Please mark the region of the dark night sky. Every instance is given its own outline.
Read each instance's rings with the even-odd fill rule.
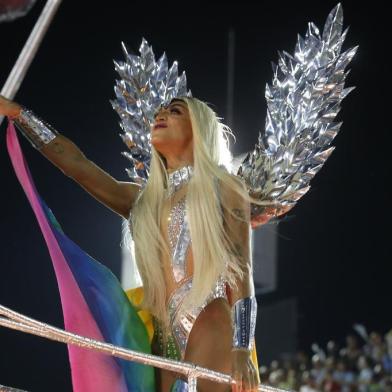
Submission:
[[[62,4],[15,100],[33,109],[81,147],[85,154],[117,178],[125,180],[125,160],[119,153],[124,148],[118,134],[117,116],[107,101],[113,97],[114,71],[112,59],[122,59],[121,40],[136,51],[143,36],[152,44],[158,56],[165,50],[170,60],[178,59],[180,70],[185,69],[193,95],[211,103],[220,116],[225,117],[227,32],[232,27],[236,33],[236,56],[234,129],[238,141],[234,148],[235,153],[244,152],[254,144],[265,118],[264,86],[272,77],[270,62],[277,60],[276,50],[293,51],[297,33],[303,34],[310,19],[321,28],[335,1],[264,2],[214,3],[167,2],[160,5],[114,0],[109,3],[88,1],[83,2],[67,1]],[[390,148],[389,48],[390,44],[389,21],[382,2],[372,2],[361,6],[355,0],[343,3],[346,24],[351,26],[345,48],[360,44],[347,85],[358,86],[345,100],[339,118],[345,122],[334,143],[338,147],[312,183],[312,189],[298,204],[286,221],[267,229],[279,231],[279,289],[262,300],[269,302],[289,297],[297,297],[299,305],[299,344],[306,349],[314,341],[325,342],[329,337],[341,340],[354,322],[362,322],[370,328],[383,332],[392,327],[390,304],[389,208],[391,196],[388,192]],[[2,242],[0,253],[0,303],[51,324],[62,326],[59,297],[49,257],[33,214],[11,168],[2,135],[0,141],[1,192],[0,231]],[[106,264],[117,273],[120,260],[120,219],[100,205],[52,166],[23,140],[24,150],[41,194],[56,215],[68,235],[92,255]],[[35,391],[54,390],[67,391],[71,389],[65,346],[6,330],[0,329],[0,383]],[[13,23],[0,25],[1,48],[0,83],[3,84],[44,3],[40,0],[28,16]]]

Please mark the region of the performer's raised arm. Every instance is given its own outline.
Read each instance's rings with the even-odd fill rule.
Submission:
[[[132,183],[117,181],[87,158],[79,148],[71,141],[35,115],[33,112],[22,107],[16,103],[0,96],[0,115],[7,116],[13,120],[15,124],[32,145],[37,149],[66,175],[74,180],[99,201],[112,210],[125,218],[128,218],[130,211],[140,189],[138,185]]]
[[[258,384],[257,379],[257,371],[254,366],[251,359],[251,353],[254,342],[256,320],[257,306],[254,289],[250,243],[250,205],[248,200],[244,200],[243,197],[233,192],[229,192],[223,188],[222,193],[222,198],[225,209],[225,229],[231,242],[232,254],[239,264],[240,263],[243,274],[242,278],[237,280],[237,288],[231,289],[230,302],[232,309],[232,323],[233,331],[232,354],[232,377],[237,381],[237,385],[253,388]]]

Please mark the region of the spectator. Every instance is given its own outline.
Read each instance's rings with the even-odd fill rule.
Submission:
[[[344,347],[339,351],[337,343],[333,340],[328,341],[325,353],[315,342],[311,347],[313,351],[316,346],[320,350],[311,357],[310,362],[308,354],[303,351],[299,351],[295,354],[285,354],[281,356],[280,361],[276,360],[272,361],[269,368],[262,365],[259,370],[262,383],[284,389],[302,392],[392,392],[392,329],[384,337],[380,333],[372,332],[363,348],[359,345],[357,337],[353,335],[347,335]]]
[[[347,364],[345,360],[342,358],[338,360],[337,364],[336,369],[333,373],[333,377],[336,382],[338,382],[341,387],[341,392],[348,392],[352,391],[355,381],[355,376],[354,372],[347,368]]]
[[[263,384],[268,384],[269,378],[270,373],[268,367],[264,366],[260,366],[259,368],[260,382]]]
[[[370,335],[368,343],[365,347],[366,347],[368,356],[375,362],[380,362],[385,354],[386,352],[386,347],[381,334],[377,332],[372,332]]]
[[[327,344],[327,356],[332,357],[336,359],[339,357],[339,348],[337,344],[334,340],[329,340]]]
[[[341,392],[341,387],[339,383],[334,380],[333,375],[333,370],[331,369],[327,369],[325,375],[325,376],[322,387],[322,391],[325,392]]]
[[[278,387],[284,382],[284,373],[283,369],[276,369],[270,373],[269,379],[269,383],[273,386]]]
[[[303,351],[298,351],[295,357],[295,363],[296,369],[300,372],[304,372],[307,370],[309,370],[309,356]],[[391,336],[392,338],[392,333]]]
[[[346,340],[346,347],[341,350],[340,352],[340,356],[346,358],[348,367],[352,369],[356,368],[356,366],[358,359],[361,354],[361,350],[360,350],[357,337],[353,335],[347,335]]]
[[[384,392],[385,382],[383,370],[381,365],[377,364],[374,368],[373,375],[371,383],[369,387],[369,391],[372,392]]]
[[[312,377],[315,381],[317,387],[321,387],[322,384],[324,380],[325,376],[326,368],[325,370],[324,364],[322,360],[319,356],[319,355],[315,354],[312,358],[312,368],[310,372]]]
[[[370,385],[371,384],[373,376],[373,372],[369,365],[368,361],[366,357],[366,356],[363,355],[359,357],[358,362],[359,375],[357,380],[358,390],[360,392],[370,392],[369,384]]]
[[[392,329],[385,335],[386,347],[386,351],[382,359],[382,363],[384,371],[388,373],[392,373]]]
[[[316,383],[313,377],[309,371],[304,371],[302,377],[302,384],[299,390],[301,392],[318,392],[317,388]]]

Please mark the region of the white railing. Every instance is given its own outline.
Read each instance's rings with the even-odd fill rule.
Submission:
[[[171,371],[182,374],[188,379],[189,388],[189,392],[196,392],[197,379],[200,378],[220,383],[230,384],[234,384],[235,382],[230,375],[224,374],[189,363],[176,361],[149,354],[141,353],[78,335],[69,332],[38,321],[16,312],[4,306],[0,305],[0,326],[5,327],[43,337],[48,339],[89,349],[127,360]],[[267,392],[284,392],[284,390],[261,384],[258,387],[258,391]]]

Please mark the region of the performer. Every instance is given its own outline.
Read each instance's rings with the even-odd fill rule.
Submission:
[[[333,122],[342,100],[353,88],[343,89],[346,75],[343,71],[356,52],[356,47],[340,54],[346,32],[342,33],[343,19],[341,6],[337,5],[328,16],[322,36],[314,24],[310,24],[305,39],[299,37],[294,56],[283,53],[274,72],[273,84],[265,89],[268,107],[265,132],[261,134],[254,150],[234,170],[226,137],[228,131],[210,108],[187,91],[185,74],[178,78],[176,62],[169,70],[165,54],[157,62],[151,48],[144,39],[138,56],[129,54],[124,46],[126,62],[114,64],[122,79],[115,85],[116,100],[111,103],[120,116],[124,140],[129,148],[131,183],[117,181],[84,156],[77,146],[26,108],[0,96],[0,113],[11,118],[24,135],[54,164],[102,203],[128,221],[135,245],[136,262],[143,282],[143,298],[139,306],[152,314],[154,329],[151,351],[159,355],[193,363],[214,370],[231,374],[236,382],[233,391],[254,391],[259,381],[254,338],[257,309],[252,277],[252,265],[248,231],[290,210],[309,188],[309,183],[334,149],[329,146],[342,124]],[[187,382],[178,375],[159,370],[157,379],[159,391],[187,391]],[[198,380],[198,391],[225,391],[231,388],[204,380]],[[136,293],[130,293],[131,301],[135,302]]]
[[[11,117],[36,148],[66,175],[73,179],[97,199],[112,210],[127,219],[131,216],[138,265],[143,282],[144,292],[143,306],[154,314],[155,333],[153,347],[156,354],[191,362],[213,370],[232,374],[245,390],[255,390],[258,383],[257,370],[250,359],[254,335],[257,304],[254,295],[249,244],[250,214],[247,192],[239,180],[220,166],[229,155],[225,143],[223,126],[219,123],[215,114],[206,104],[194,98],[185,97],[173,100],[167,107],[162,107],[156,115],[152,131],[153,150],[149,180],[143,192],[138,184],[117,181],[84,156],[77,146],[64,136],[42,122],[30,111],[0,96],[0,113]],[[198,386],[199,391],[227,390],[227,386],[200,379]],[[175,380],[175,375],[162,370],[160,391],[168,391]],[[232,325],[231,306],[237,314]],[[244,309],[249,320],[240,317]]]

